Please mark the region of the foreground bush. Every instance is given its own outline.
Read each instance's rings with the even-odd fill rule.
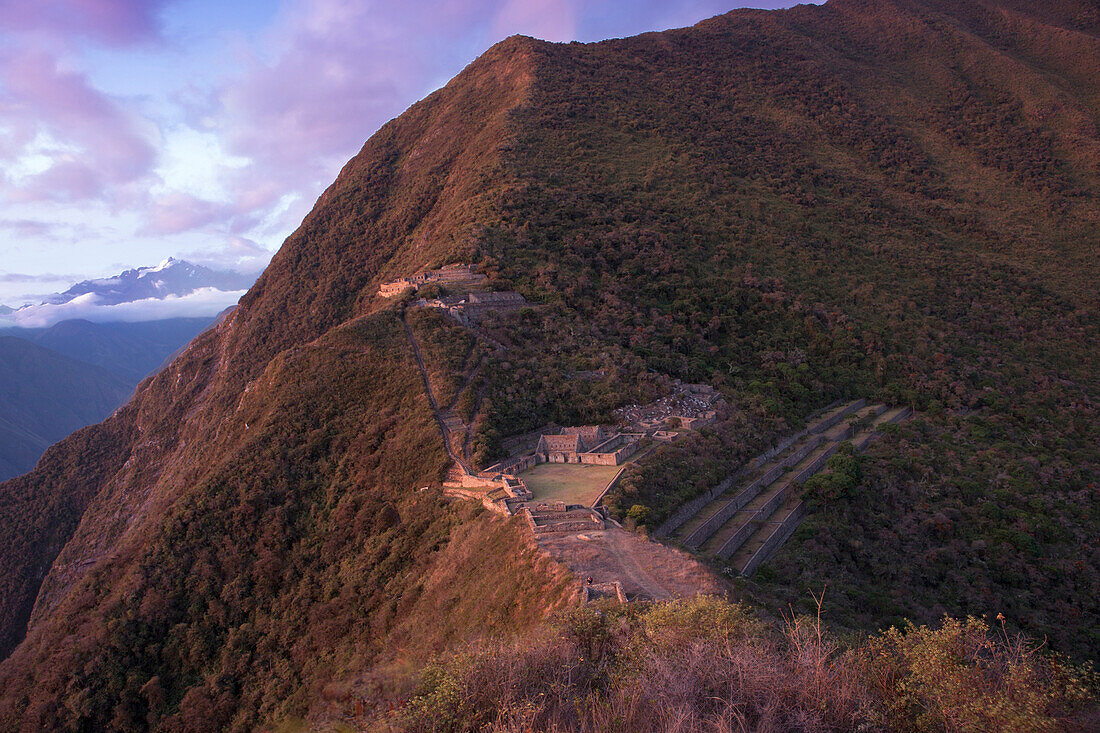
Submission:
[[[983,621],[946,619],[939,629],[909,626],[847,647],[827,633],[816,618],[790,618],[780,630],[767,626],[741,606],[710,598],[640,606],[588,607],[574,611],[538,637],[521,642],[485,646],[438,662],[423,671],[417,691],[381,725],[395,731],[716,731],[783,730],[1057,731],[1077,728],[1071,718],[1095,703],[1095,685],[1090,669],[1079,668],[1041,652],[1021,640],[993,634]]]

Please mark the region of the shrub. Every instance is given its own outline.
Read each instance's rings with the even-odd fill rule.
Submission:
[[[893,627],[872,640],[865,650],[869,676],[887,707],[889,726],[900,729],[963,731],[1056,731],[1064,729],[1058,717],[1090,700],[1095,683],[1091,668],[1070,665],[1055,656],[1042,654],[1039,647],[1018,636],[1014,638],[1003,631],[998,639],[983,620],[970,616],[965,620],[946,618],[938,629],[908,624],[903,630]]]
[[[984,621],[946,619],[938,629],[911,626],[847,645],[824,629],[818,617],[791,616],[780,627],[766,625],[742,606],[711,597],[643,605],[582,607],[520,642],[484,646],[439,661],[423,673],[418,691],[393,715],[375,724],[411,731],[498,731],[777,730],[827,730],[1032,731],[1057,730],[1076,711],[1095,700],[1092,672],[1070,666],[1019,639],[992,635]]]

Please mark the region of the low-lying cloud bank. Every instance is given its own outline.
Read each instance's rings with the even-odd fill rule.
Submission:
[[[98,295],[90,293],[61,304],[46,304],[25,307],[6,315],[0,315],[0,327],[12,327],[35,328],[47,327],[64,320],[81,319],[100,323],[149,321],[183,317],[212,317],[229,307],[235,306],[247,290],[225,291],[206,286],[183,296],[171,296],[161,299],[152,298],[113,305],[102,305]]]

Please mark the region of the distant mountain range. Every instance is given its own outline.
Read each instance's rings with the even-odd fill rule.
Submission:
[[[157,368],[170,356],[211,323],[214,318],[179,318],[133,323],[95,323],[78,319],[63,321],[47,328],[30,329],[22,328],[0,329],[0,335],[18,338],[65,356],[106,370],[134,386]]]
[[[66,320],[47,328],[29,329],[20,328],[0,329],[0,481],[30,471],[46,448],[81,427],[104,419],[129,398],[137,384],[205,329],[214,318],[180,318],[134,323],[94,323],[84,320]]]
[[[145,267],[127,270],[116,276],[81,281],[64,291],[44,297],[39,303],[15,308],[0,305],[0,327],[44,328],[68,320],[79,319],[101,323],[150,321],[177,318],[210,318],[229,307],[233,306],[254,281],[256,277],[232,271],[217,270],[169,257],[154,267]]]
[[[0,480],[29,471],[47,447],[80,427],[101,420],[112,412],[133,392],[133,383],[105,369],[76,360],[21,338],[0,335],[0,466]]]
[[[0,305],[0,421],[0,481],[31,470],[46,448],[75,430],[106,418],[131,395],[135,387],[212,322],[218,312],[250,286],[253,278],[230,271],[219,271],[170,257],[155,267],[133,268],[113,277],[85,280],[64,291],[48,296],[39,304],[16,309]],[[163,317],[173,313],[162,304],[183,302],[194,301],[184,314],[202,313],[199,317]],[[90,318],[117,316],[127,321],[93,322]]]
[[[223,291],[238,291],[247,289],[256,278],[229,271],[218,271],[199,265],[169,257],[156,266],[126,270],[118,276],[81,281],[63,292],[49,296],[43,303],[59,305],[93,293],[99,305],[112,305],[150,299],[161,299],[171,296],[185,296],[203,288],[212,288]]]

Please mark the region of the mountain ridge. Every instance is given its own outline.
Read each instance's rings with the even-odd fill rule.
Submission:
[[[42,304],[61,305],[83,296],[95,295],[98,303],[106,305],[117,305],[121,303],[152,298],[161,299],[170,296],[188,295],[201,287],[211,287],[226,291],[246,290],[252,282],[251,278],[231,271],[216,271],[206,267],[168,257],[156,266],[129,269],[114,277],[80,281],[63,292],[48,297]]]

